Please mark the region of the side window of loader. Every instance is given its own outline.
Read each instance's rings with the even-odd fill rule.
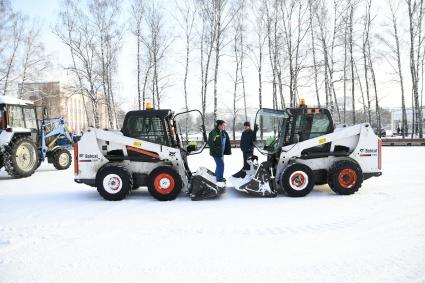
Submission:
[[[24,109],[25,119],[26,127],[30,129],[37,129],[37,123],[35,114],[35,110],[31,108],[26,108]]]
[[[21,106],[9,106],[9,112],[10,114],[9,119],[10,126],[13,128],[25,128],[24,116],[23,115],[23,110]]]
[[[313,138],[323,135],[327,134],[329,129],[330,123],[330,121],[327,115],[323,113],[315,113],[313,117],[313,118],[310,135],[310,139]]]
[[[168,146],[168,144],[166,136],[161,119],[157,117],[152,117],[134,116],[129,118],[128,125],[127,124],[128,135],[131,137],[147,141]]]

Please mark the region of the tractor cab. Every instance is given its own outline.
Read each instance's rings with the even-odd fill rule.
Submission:
[[[333,132],[334,128],[332,117],[328,109],[322,108],[310,108],[303,104],[296,108],[286,108],[285,110],[261,109],[257,112],[255,122],[258,126],[256,147],[264,154],[279,154],[282,147],[307,140]],[[325,144],[313,149],[319,151],[326,151],[330,144]]]
[[[26,135],[30,135],[32,140],[37,143],[39,137],[38,133],[39,131],[39,127],[37,121],[36,111],[35,107],[32,102],[11,97],[4,96],[0,98],[0,136],[3,131],[7,133],[11,133],[17,134],[21,133]],[[6,138],[6,135],[2,138],[0,139],[4,145],[10,142],[10,139]],[[9,134],[7,134],[7,136],[12,136]]]
[[[187,155],[200,153],[206,145],[207,139],[205,129],[203,116],[197,109],[176,114],[172,111],[167,109],[146,109],[148,110],[129,111],[125,117],[123,127],[121,131],[124,135],[129,137],[147,141],[169,147],[179,148]]]

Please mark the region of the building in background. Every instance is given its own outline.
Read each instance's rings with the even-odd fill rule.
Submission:
[[[60,117],[64,117],[65,123],[73,132],[78,133],[85,130],[88,126],[92,126],[93,120],[91,116],[92,110],[87,101],[84,101],[82,96],[77,94],[72,95],[72,94],[62,87],[59,81],[52,82],[38,82],[19,84],[18,88],[20,93],[18,94],[20,98],[33,101],[37,107],[37,113],[40,120],[43,112],[43,108],[47,108],[48,112],[50,118]],[[99,114],[100,128],[108,128],[108,121],[106,105],[100,104]],[[87,113],[89,113],[89,119],[87,119]]]

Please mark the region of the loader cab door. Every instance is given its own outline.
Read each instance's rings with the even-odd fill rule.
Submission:
[[[178,147],[185,151],[187,154],[192,155],[201,153],[205,147],[207,143],[207,137],[204,123],[204,119],[202,113],[198,110],[191,110],[182,112],[175,115],[173,119],[173,131],[174,131]]]
[[[262,108],[263,109],[258,110],[256,116],[255,120],[255,124],[257,129],[256,136],[256,140],[254,144],[259,151],[263,154],[274,154],[279,152],[281,148],[286,143],[289,129],[288,126],[290,123],[290,117],[286,110],[278,110]]]

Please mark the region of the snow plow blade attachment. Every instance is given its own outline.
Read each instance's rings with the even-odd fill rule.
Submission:
[[[217,197],[221,194],[225,192],[225,187],[221,187],[216,184],[216,178],[213,172],[204,167],[200,167],[192,176],[190,186],[190,196],[193,201]]]
[[[272,169],[271,164],[266,161],[261,163],[257,170],[255,171],[255,175],[251,175],[247,174],[243,179],[239,178],[231,177],[230,181],[235,188],[237,190],[251,195],[263,197],[275,197],[277,194],[275,179]],[[251,171],[253,167],[256,168],[255,164],[248,162],[251,166]]]

